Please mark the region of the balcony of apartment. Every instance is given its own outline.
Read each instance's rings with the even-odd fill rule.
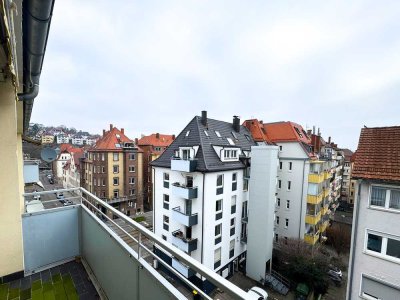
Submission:
[[[179,223],[189,227],[198,224],[198,213],[192,214],[188,212],[184,212],[181,208],[182,207],[176,207],[172,209],[172,219],[177,222],[179,222]]]
[[[317,242],[319,238],[319,232],[315,232],[317,233],[305,233],[304,237],[304,241],[309,244],[311,245],[315,245]]]
[[[324,198],[323,191],[321,191],[317,194],[319,195],[312,195],[308,194],[307,197],[307,203],[312,204],[317,204],[321,203],[321,202],[323,199]]]
[[[193,172],[196,170],[197,164],[197,160],[195,159],[182,159],[178,157],[173,157],[171,160],[171,171],[189,172]]]
[[[312,173],[314,174],[309,174],[308,178],[308,182],[313,183],[320,183],[324,181],[324,173]]]
[[[172,257],[172,267],[176,270],[181,274],[187,278],[194,276],[196,273],[196,272],[189,268],[186,264],[182,263],[177,259],[174,257]]]
[[[72,196],[68,198],[74,203],[68,206],[55,207],[54,202],[60,202],[55,197],[54,191],[48,191],[32,194],[25,194],[25,209],[32,208],[32,197],[37,194],[41,195],[40,205],[35,205],[35,209],[22,214],[24,269],[25,277],[33,274],[31,278],[24,278],[20,281],[29,282],[39,275],[41,282],[32,281],[31,299],[55,299],[63,295],[59,293],[64,289],[72,294],[71,299],[77,299],[76,293],[79,293],[80,282],[76,282],[74,276],[81,279],[89,276],[96,292],[103,299],[191,299],[191,293],[187,289],[196,291],[205,299],[212,299],[185,277],[193,272],[199,274],[227,293],[233,299],[248,299],[247,293],[170,244],[97,197],[81,188],[58,190]],[[154,248],[161,249],[178,260],[181,265],[169,265],[154,252]],[[197,247],[197,240],[185,240],[183,238],[179,240],[189,247],[184,250],[194,249],[193,244]],[[161,265],[180,280],[171,281],[170,276],[166,276]],[[64,272],[71,272],[71,276],[62,276]],[[10,289],[9,294],[18,292]],[[55,199],[49,199],[52,194]]]
[[[240,242],[245,243],[247,243],[247,234],[241,234],[240,238]]]
[[[190,200],[194,199],[198,197],[198,189],[197,187],[189,186],[184,185],[177,182],[172,184],[172,194],[175,196],[186,199]]]
[[[330,179],[332,175],[330,171],[325,171],[323,172],[324,180]]]
[[[318,223],[321,219],[321,212],[314,214],[313,213],[308,211],[305,218],[305,222],[308,224],[313,225],[319,224]]]
[[[324,205],[321,209],[321,215],[323,216],[327,214],[329,207],[329,202],[327,203],[324,202]]]
[[[320,232],[322,232],[322,233],[326,231],[327,226],[328,228],[329,222],[330,221],[326,220],[322,222],[320,226]]]
[[[330,192],[330,187],[326,187],[323,192],[323,197],[325,197],[329,196]]]
[[[185,237],[184,233],[180,230],[175,230],[177,231],[172,232],[172,244],[179,248],[181,250],[187,253],[189,253],[197,249],[197,245],[198,241],[196,237],[195,239]]]

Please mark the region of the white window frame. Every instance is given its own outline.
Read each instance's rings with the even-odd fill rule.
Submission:
[[[113,153],[113,161],[119,161],[119,153]]]
[[[113,174],[118,174],[119,172],[119,165],[113,165]]]
[[[135,160],[135,153],[129,153],[129,160]]]
[[[113,184],[114,186],[118,186],[119,184],[119,177],[113,177]],[[115,178],[117,181],[117,183],[115,183]]]
[[[392,239],[395,240],[400,241],[400,236],[397,236],[377,231],[370,229],[367,228],[365,231],[364,240],[364,244],[363,253],[383,259],[389,261],[399,264],[400,264],[400,258],[398,258],[386,254],[387,250],[388,239]],[[370,250],[367,249],[368,241],[368,234],[371,234],[379,236],[382,238],[381,252],[377,252]]]
[[[133,165],[129,165],[129,172],[133,173],[134,171],[135,173],[135,166]]]
[[[392,212],[400,213],[400,209],[392,208],[389,207],[390,203],[391,190],[400,190],[397,186],[389,185],[385,185],[371,184],[369,188],[368,203],[368,208],[372,209],[389,211]],[[386,190],[385,206],[380,206],[372,205],[371,203],[372,189],[374,187],[381,188]]]
[[[221,209],[219,210],[218,211],[216,205],[215,207],[215,212],[216,214],[222,212],[223,210],[223,199],[217,199],[215,203],[219,202],[220,200],[221,205]]]
[[[215,232],[215,237],[214,237],[215,239],[221,237],[222,237],[222,223],[217,224],[215,225],[215,229],[214,234]],[[216,233],[217,229],[218,227],[219,229],[219,233]]]
[[[130,185],[134,185],[135,183],[135,177],[129,177],[129,183]]]

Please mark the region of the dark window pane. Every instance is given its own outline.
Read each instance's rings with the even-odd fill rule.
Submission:
[[[400,242],[399,240],[389,239],[388,240],[387,246],[387,250],[386,254],[390,256],[397,257],[395,258],[400,258]]]
[[[375,235],[371,234],[368,234],[368,236],[367,249],[372,251],[379,252],[380,254],[381,250],[382,242],[382,237]]]
[[[398,209],[400,209],[400,190],[391,190],[390,201],[389,208]]]

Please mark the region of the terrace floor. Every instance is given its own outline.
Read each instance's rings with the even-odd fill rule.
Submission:
[[[82,264],[75,261],[72,261],[56,267],[51,268],[11,282],[0,285],[0,300],[6,300],[13,299],[26,300],[30,299],[34,300],[61,299],[69,300],[74,299],[86,299],[91,300],[100,299],[95,288],[90,280],[88,275]]]

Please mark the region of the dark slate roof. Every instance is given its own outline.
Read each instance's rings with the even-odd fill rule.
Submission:
[[[231,162],[222,162],[213,148],[213,146],[240,147],[241,149],[250,151],[252,146],[256,145],[250,133],[246,127],[240,125],[240,132],[235,132],[232,123],[207,118],[207,127],[201,123],[201,117],[197,116],[192,119],[160,157],[151,163],[152,166],[171,168],[171,159],[174,155],[175,151],[181,147],[200,146],[196,156],[197,161],[197,171],[205,172],[210,171],[210,172],[243,168],[246,166],[241,161]],[[235,145],[230,145],[227,139],[228,137],[232,139]],[[216,136],[215,130],[219,132],[221,137]],[[190,134],[186,137],[187,130],[190,130]],[[209,137],[204,133],[205,129],[208,133]],[[233,136],[232,132],[236,135],[237,139]]]

